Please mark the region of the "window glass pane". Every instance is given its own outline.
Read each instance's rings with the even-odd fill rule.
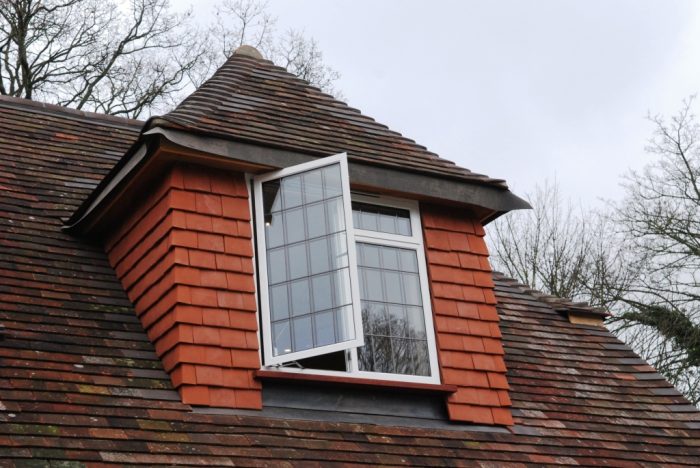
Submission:
[[[290,244],[298,242],[305,239],[306,237],[304,226],[304,210],[300,208],[295,209],[284,212],[284,221],[286,229],[286,244]]]
[[[324,180],[324,197],[326,199],[342,195],[342,185],[341,174],[339,165],[333,165],[321,169]]]
[[[302,188],[301,184],[302,180],[300,174],[282,179],[281,196],[284,209],[288,209],[302,204]]]
[[[400,270],[399,255],[400,249],[382,249],[381,254],[381,264],[384,269]]]
[[[366,300],[373,301],[383,301],[381,274],[379,270],[364,268],[359,268],[360,281],[361,287],[361,297]]]
[[[331,269],[338,269],[348,267],[349,263],[346,238],[344,234],[338,234],[329,236]]]
[[[413,373],[415,375],[427,376],[430,375],[430,371],[429,354],[428,348],[427,341],[422,341],[413,340],[413,344],[415,349],[414,359],[414,363],[415,367]]]
[[[312,321],[311,316],[305,316],[293,319],[293,340],[294,345],[293,349],[295,352],[305,350],[314,347],[312,325]]]
[[[302,177],[304,186],[304,202],[307,204],[322,200],[324,198],[323,191],[322,175],[321,171],[315,170],[317,171],[311,171],[304,173]]]
[[[388,313],[388,319],[390,328],[389,332],[390,336],[401,337],[407,336],[407,324],[405,308],[403,306],[395,305],[390,305],[387,307]]]
[[[338,342],[346,341],[353,338],[354,333],[351,321],[349,320],[352,316],[352,306],[347,306],[335,310],[335,316],[336,336]]]
[[[268,251],[268,280],[269,284],[275,284],[287,280],[286,265],[286,257],[284,248],[280,248]]]
[[[378,224],[378,217],[377,213],[364,211],[360,211],[360,223],[358,227],[361,229],[376,231],[379,231]]]
[[[334,295],[334,305],[337,307],[351,304],[352,300],[351,290],[350,273],[348,268],[343,268],[345,269],[338,270],[333,273],[333,285],[335,294]]]
[[[271,312],[272,321],[289,318],[289,309],[288,286],[287,284],[282,284],[280,285],[269,287]]]
[[[402,303],[401,278],[399,273],[394,271],[385,271],[383,272],[385,287],[385,301],[392,303]]]
[[[341,197],[325,201],[328,224],[328,232],[333,233],[345,230],[345,225],[343,201]]]
[[[331,276],[330,273],[312,277],[313,298],[314,308],[315,311],[321,311],[329,309],[333,307]]]
[[[322,346],[332,344],[336,342],[335,336],[334,313],[333,310],[317,314],[316,314],[314,319],[315,321],[316,346]]]
[[[415,251],[406,249],[399,249],[399,253],[401,262],[401,270],[408,272],[418,272],[417,256]]]
[[[296,279],[302,277],[308,276],[307,254],[306,243],[302,243],[287,247],[290,279]],[[277,265],[271,262],[270,261],[273,272]]]
[[[268,248],[273,248],[284,244],[284,225],[282,221],[282,213],[271,213],[265,221],[266,244]]]
[[[396,222],[396,216],[384,213],[380,213],[378,221],[378,231],[382,232],[391,233],[398,233]]]
[[[392,344],[391,338],[383,336],[374,336],[372,341],[373,351],[373,366],[372,370],[376,372],[393,373]]]
[[[367,302],[363,301],[363,312],[365,312],[366,322],[363,324],[367,332],[376,335],[389,336],[390,332],[389,323],[387,317],[386,308],[384,304],[380,303]]]
[[[420,284],[417,269],[417,254],[415,250],[364,243],[357,243],[361,266],[371,262],[376,267],[360,266],[363,327],[365,338],[365,346],[358,348],[358,363],[360,370],[366,371],[426,376],[430,375],[425,318],[422,306]]]
[[[419,278],[417,274],[407,273],[402,274],[403,283],[405,294],[405,303],[413,305],[420,305],[422,304]]]
[[[412,236],[409,210],[382,206],[359,202],[352,202],[354,227],[360,229],[408,236]]]
[[[306,217],[308,225],[308,238],[315,238],[327,234],[325,208],[323,203],[315,203],[317,204],[310,205],[306,207]]]
[[[422,307],[406,307],[407,317],[407,333],[410,338],[426,339],[426,333],[424,315]]]
[[[401,235],[410,236],[412,235],[411,229],[410,218],[397,217],[397,233]]]
[[[292,352],[290,325],[290,321],[287,320],[279,322],[272,323],[272,330],[273,338],[272,336],[273,351],[274,355],[286,354]]]
[[[381,264],[381,254],[380,247],[376,246],[372,244],[358,244],[358,249],[360,253],[360,261],[359,266],[374,267],[380,268]]]
[[[330,264],[329,239],[325,237],[320,239],[314,240],[309,243],[311,270],[311,274],[314,275],[328,271],[331,269]]]
[[[310,298],[309,283],[308,279],[304,279],[291,283],[291,309],[294,316],[306,314],[311,312],[311,303]]]

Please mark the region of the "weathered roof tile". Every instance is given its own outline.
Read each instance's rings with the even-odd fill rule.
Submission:
[[[61,218],[74,210],[90,189],[64,183],[71,180],[99,181],[136,137],[140,128],[130,122],[1,98],[0,109],[0,203],[0,322],[6,327],[0,345],[0,456],[4,465],[77,463],[147,465],[191,464],[269,466],[319,466],[331,460],[338,464],[529,466],[545,464],[637,466],[641,464],[667,464],[696,466],[700,451],[700,415],[689,403],[625,346],[603,329],[572,324],[556,310],[562,303],[544,300],[535,292],[499,276],[494,277],[514,422],[508,429],[440,430],[379,425],[275,419],[247,415],[197,414],[176,399],[170,383],[101,249],[61,232]],[[493,388],[508,388],[501,374],[488,372],[489,385]],[[329,103],[328,107],[342,115],[355,112]],[[365,126],[382,133],[370,120],[354,116]],[[474,311],[465,310],[463,319],[475,320]],[[445,308],[447,316],[460,317],[459,311]],[[480,351],[489,338],[479,336]],[[74,135],[79,138],[56,138],[56,134]],[[480,264],[465,257],[473,269]]]

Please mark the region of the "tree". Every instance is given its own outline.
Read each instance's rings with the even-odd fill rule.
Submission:
[[[536,187],[534,194],[527,196],[534,209],[507,214],[495,221],[489,229],[489,242],[494,268],[521,282],[546,293],[569,299],[588,302],[594,306],[611,308],[619,295],[632,280],[633,273],[625,268],[623,242],[611,242],[616,236],[610,219],[604,214],[575,208],[570,201],[564,202],[556,184],[545,183],[545,185]]]
[[[546,293],[583,301],[609,309],[613,314],[609,327],[687,396],[694,405],[700,402],[700,125],[692,112],[693,99],[688,99],[678,114],[668,121],[658,116],[651,117],[655,132],[646,150],[658,158],[639,172],[631,172],[625,180],[626,197],[605,213],[586,212],[563,203],[555,185],[546,185],[530,197],[533,211],[509,214],[497,220],[489,230],[492,258],[495,268]]]
[[[225,58],[230,56],[237,47],[246,44],[254,46],[268,59],[297,76],[320,88],[321,90],[338,98],[342,98],[341,94],[334,86],[334,82],[341,76],[338,72],[323,63],[323,55],[315,39],[306,37],[303,32],[291,29],[280,35],[276,29],[277,18],[273,16],[267,11],[268,3],[254,0],[225,0],[216,7],[216,21],[210,29],[210,34],[221,56]]]
[[[178,103],[226,60],[237,46],[250,41],[278,64],[327,91],[333,91],[333,83],[338,77],[337,73],[323,64],[321,54],[315,41],[298,32],[290,31],[284,36],[276,36],[274,28],[275,19],[266,12],[266,4],[252,0],[238,1],[228,0],[220,6],[216,27],[201,31],[193,22],[191,12],[172,13],[167,0],[4,0],[0,4],[0,94],[39,100],[66,106],[135,118],[151,112],[165,112]]]
[[[76,108],[136,117],[152,106],[166,103],[187,85],[187,76],[199,67],[204,57],[204,40],[189,24],[189,14],[178,15],[169,12],[167,0],[132,0],[125,6],[111,0],[8,0],[0,3],[0,94],[39,100]]]
[[[633,344],[644,344],[646,357],[670,380],[683,390],[693,403],[700,403],[700,125],[692,111],[694,97],[684,101],[681,111],[669,120],[659,116],[649,117],[656,129],[647,147],[648,152],[658,157],[641,172],[631,172],[626,179],[626,198],[615,206],[615,213],[620,226],[637,255],[632,266],[642,272],[635,283],[619,299],[628,307],[617,315],[617,331],[635,330]]]

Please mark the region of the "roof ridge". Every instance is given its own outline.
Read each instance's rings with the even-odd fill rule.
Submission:
[[[19,109],[26,108],[33,108],[40,112],[55,115],[60,114],[82,120],[89,119],[98,119],[110,123],[119,124],[130,128],[143,126],[146,121],[96,112],[86,111],[76,109],[64,106],[23,98],[5,95],[0,95],[0,106]]]
[[[507,286],[518,288],[521,292],[529,295],[540,301],[552,306],[553,309],[564,312],[571,311],[584,312],[601,316],[606,317],[613,315],[609,311],[603,308],[590,305],[587,301],[574,301],[569,298],[563,298],[555,295],[549,294],[534,288],[527,284],[523,283],[516,279],[505,275],[504,273],[493,271],[494,280],[509,284]]]

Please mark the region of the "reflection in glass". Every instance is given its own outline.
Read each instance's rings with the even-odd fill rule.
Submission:
[[[417,255],[415,250],[358,243],[363,325],[365,337],[365,346],[358,348],[358,358],[360,370],[424,376],[430,375],[430,367],[427,349],[427,339],[424,314],[418,275],[412,271],[417,270]]]
[[[309,244],[311,267],[311,274],[314,275],[328,271],[332,268],[330,267],[329,248],[329,239],[325,237],[311,241]]]
[[[292,321],[293,325],[294,349],[296,351],[306,350],[314,347],[312,325],[312,321],[311,316],[305,316],[303,317],[296,318]]]
[[[305,242],[288,247],[287,248],[289,263],[289,269],[290,279],[295,279],[308,276],[307,254]],[[275,263],[270,262],[273,269],[277,267]]]
[[[266,245],[268,248],[272,248],[280,246],[284,244],[284,227],[281,213],[273,213],[268,216],[265,229],[266,237]]]
[[[335,198],[325,202],[328,225],[328,232],[333,233],[345,230],[345,225],[343,201],[342,198]]]
[[[284,322],[273,323],[272,327],[273,339],[273,350],[275,355],[286,354],[292,351],[291,335],[290,330],[289,321],[282,321]]]
[[[278,248],[280,249],[268,250],[268,280],[269,284],[274,284],[287,280],[286,267],[286,257],[284,248]]]
[[[315,322],[316,344],[318,346],[322,346],[332,344],[336,342],[335,338],[334,311],[329,311],[321,313],[315,315]]]
[[[330,273],[312,277],[313,298],[314,306],[314,311],[321,311],[329,309],[333,307],[333,304],[331,278]]]
[[[336,270],[333,274],[334,293],[334,305],[337,307],[347,305],[352,303],[352,298],[350,276],[349,268],[344,268],[340,270]]]
[[[304,212],[303,208],[297,208],[295,209],[284,212],[284,222],[286,230],[286,244],[292,244],[304,240],[306,237],[305,231]]]
[[[308,279],[303,279],[291,283],[291,293],[292,315],[296,316],[306,314],[311,312],[311,307],[309,285]]]
[[[306,217],[308,224],[308,238],[315,238],[327,234],[325,208],[324,203],[315,203],[317,204],[310,205],[306,207]]]
[[[288,318],[289,316],[289,307],[288,288],[287,284],[276,285],[269,288],[270,293],[271,311],[271,315],[272,321],[275,321]]]
[[[323,174],[324,184],[324,198],[331,198],[342,195],[342,183],[341,178],[340,165],[332,165],[320,170]]]
[[[302,204],[302,197],[301,176],[298,175],[287,177],[282,179],[282,184],[281,197],[284,209],[288,209]]]
[[[321,171],[316,170],[314,171],[310,171],[303,174],[304,194],[304,203],[307,204],[313,203],[324,199],[323,188],[323,177]]]

